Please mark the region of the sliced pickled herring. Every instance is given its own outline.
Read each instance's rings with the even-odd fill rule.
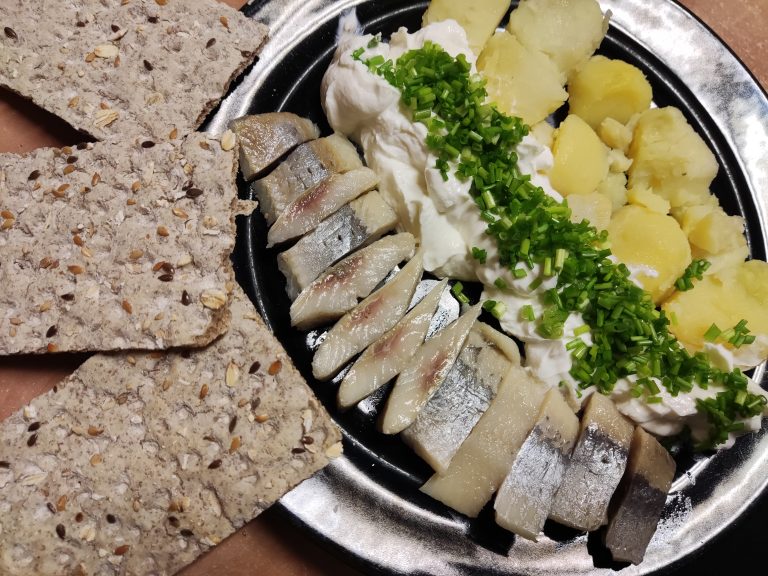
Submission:
[[[356,354],[378,339],[395,325],[406,313],[417,285],[421,278],[423,271],[422,253],[418,252],[387,284],[374,292],[341,318],[328,332],[325,338],[315,352],[312,363],[313,375],[320,380],[326,380],[332,377]]]
[[[342,174],[335,174],[304,192],[293,201],[289,205],[270,228],[267,237],[269,247],[300,236],[312,230],[324,219],[365,192],[372,190],[378,184],[379,180],[376,174],[368,168],[364,167]]]
[[[262,178],[254,181],[251,185],[251,191],[259,203],[259,207],[268,224],[272,225],[289,204],[306,190],[318,184],[335,173],[343,173],[362,167],[362,161],[353,144],[342,135],[334,134],[330,136],[310,141],[300,145],[283,160],[273,171]]]
[[[469,517],[476,517],[500,486],[508,472],[516,455],[534,424],[547,389],[545,385],[536,379],[523,367],[513,365],[500,384],[496,395],[488,408],[453,458],[444,474],[434,474],[419,490]]]
[[[377,191],[371,191],[345,206],[319,224],[314,231],[300,239],[294,246],[278,255],[278,266],[287,280],[286,291],[292,300],[323,272],[339,260],[356,249],[376,240],[396,226],[398,217]]]
[[[436,309],[447,284],[447,280],[442,280],[435,286],[392,328],[364,351],[344,376],[337,394],[337,404],[340,409],[346,409],[368,396],[400,373],[424,341]]]
[[[335,265],[305,288],[290,307],[291,324],[303,330],[309,329],[337,319],[350,310],[363,298],[367,297],[371,292],[397,264],[412,257],[415,250],[415,238],[407,232],[383,237],[372,244],[353,253]]]
[[[244,116],[231,121],[229,127],[238,137],[239,145],[239,166],[245,180],[249,181],[278,160],[286,153],[302,143],[319,137],[318,127],[310,120],[288,112],[273,112]]]
[[[459,318],[426,341],[417,351],[399,375],[390,393],[379,421],[380,430],[386,434],[396,434],[411,425],[421,410],[443,383],[456,360],[481,310],[481,305],[477,304],[466,311]]]
[[[494,506],[496,523],[524,538],[536,541],[544,525],[552,505],[554,495],[561,484],[579,429],[579,421],[559,390],[552,387],[546,394],[536,423],[520,449],[495,498]]]
[[[613,401],[598,392],[593,392],[587,400],[581,420],[579,435],[563,480],[556,494],[549,517],[562,524],[579,530],[590,531],[597,529],[607,521],[607,506],[625,470],[634,426],[616,409]]]
[[[421,410],[413,423],[401,433],[401,438],[438,473],[446,472],[452,458],[490,404],[497,391],[498,386],[512,365],[520,365],[519,349],[514,341],[483,322],[475,322],[456,361],[442,384]]]
[[[627,468],[609,507],[609,522],[604,537],[604,543],[611,553],[614,561],[638,564],[643,560],[647,547],[656,529],[666,502],[667,495],[675,475],[676,465],[668,451],[650,434],[638,425],[633,434]]]

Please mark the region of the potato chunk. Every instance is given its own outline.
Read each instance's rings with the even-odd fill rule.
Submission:
[[[452,19],[456,21],[466,32],[470,46],[475,54],[479,55],[488,39],[496,29],[509,8],[511,0],[472,0],[460,2],[453,0],[431,0],[422,20],[425,26],[431,23]]]
[[[627,198],[628,192],[626,187],[627,181],[627,176],[623,173],[619,173],[609,172],[603,181],[598,185],[597,192],[607,197],[611,202],[613,212],[617,211],[627,203]]]
[[[562,105],[567,98],[567,92],[563,89],[559,72],[550,59],[542,53],[526,48],[507,32],[501,31],[493,35],[486,44],[477,61],[477,68],[487,81],[486,87],[491,101],[496,103],[500,111],[522,118],[526,124],[533,125],[543,120]]]
[[[619,122],[612,118],[605,118],[598,128],[597,132],[603,142],[612,149],[620,150],[626,154],[631,143],[633,132],[628,126]]]
[[[665,199],[655,194],[649,188],[634,188],[628,191],[627,197],[628,203],[642,206],[654,212],[667,215],[670,210],[670,203]]]
[[[511,33],[527,48],[542,52],[551,58],[563,75],[567,76],[589,58],[601,43],[608,26],[608,19],[604,18],[597,0],[522,0],[517,9],[511,13],[507,29]]]
[[[615,212],[608,227],[609,239],[614,256],[633,270],[638,281],[652,295],[654,302],[658,304],[670,293],[675,282],[684,272],[691,261],[691,252],[687,238],[677,222],[673,217],[658,213],[638,205],[628,205]]]
[[[733,327],[742,319],[746,319],[750,330],[756,334],[768,334],[768,265],[765,261],[751,260],[737,264],[715,274],[704,276],[703,280],[695,282],[693,290],[676,293],[662,306],[669,316],[673,314],[676,321],[671,323],[670,330],[683,344],[693,349],[700,349],[705,344],[704,335],[713,322],[722,330]]]
[[[569,208],[571,209],[571,221],[577,223],[587,219],[597,230],[606,230],[610,221],[613,207],[610,197],[598,192],[588,194],[574,194],[569,196],[567,200]]]
[[[740,217],[727,215],[720,206],[695,206],[684,210],[680,218],[681,227],[688,237],[692,245],[714,255],[741,246],[746,246],[746,241],[744,235],[744,220]]]
[[[718,163],[704,141],[687,122],[681,111],[673,107],[647,110],[638,118],[628,156],[634,161],[629,170],[629,188],[652,188],[653,192],[668,200],[673,208],[684,206],[718,203],[708,190],[718,170]]]
[[[569,115],[557,129],[552,149],[554,158],[554,163],[549,175],[553,187],[564,196],[575,194],[588,194],[594,192],[608,173],[608,150],[594,131],[582,119],[574,115]]]
[[[713,274],[744,261],[748,256],[749,251],[744,234],[744,221],[740,216],[728,216],[720,206],[707,205],[687,207],[676,209],[673,213],[690,241],[693,258],[704,259],[709,261],[711,265],[706,273]]]
[[[596,131],[607,117],[625,125],[634,115],[649,109],[652,98],[652,88],[640,69],[621,60],[612,60],[600,55],[591,58],[569,78],[568,88],[570,112],[584,119]]]

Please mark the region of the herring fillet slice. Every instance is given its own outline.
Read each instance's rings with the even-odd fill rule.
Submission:
[[[9,576],[80,574],[173,574],[260,513],[297,484],[324,466],[341,449],[340,432],[238,286],[232,298],[232,329],[210,346],[185,353],[95,355],[52,391],[36,399],[0,424],[0,507],[3,511],[0,544],[0,573]],[[251,373],[256,362],[262,367]]]
[[[578,433],[579,421],[558,389],[552,387],[546,394],[536,423],[520,449],[495,498],[494,505],[496,523],[522,537],[535,541],[543,528],[551,507],[553,497],[560,485],[567,467],[569,457]]]
[[[291,324],[303,330],[309,329],[340,317],[357,305],[359,299],[367,297],[371,292],[397,264],[412,257],[415,250],[415,239],[410,233],[400,233],[383,237],[372,244],[355,252],[338,263],[304,289],[290,307]]]
[[[445,380],[432,397],[423,407],[412,424],[401,433],[401,438],[409,446],[438,473],[443,473],[448,467],[452,458],[490,404],[497,391],[498,386],[512,365],[520,365],[519,350],[516,343],[510,338],[483,322],[476,322],[469,334],[463,348]]]
[[[230,257],[235,241],[234,211],[237,201],[235,150],[223,151],[219,140],[200,132],[181,139],[144,146],[144,137],[82,145],[78,148],[40,149],[26,155],[0,154],[0,209],[6,216],[0,238],[0,355],[65,351],[101,351],[125,349],[159,349],[206,344],[227,329],[228,321],[227,284],[233,281]]]
[[[636,426],[633,435],[627,467],[609,507],[609,522],[604,537],[605,544],[615,561],[639,564],[643,560],[646,549],[657,528],[676,469],[675,462],[667,450],[650,434],[640,426]]]
[[[394,212],[384,200],[378,192],[374,190],[351,202],[320,223],[314,231],[300,239],[294,246],[277,255],[278,266],[286,279],[286,291],[292,300],[315,279],[340,259],[359,247],[374,241],[397,226],[397,218]]]
[[[625,470],[634,427],[618,410],[611,399],[598,392],[593,392],[587,400],[581,420],[579,435],[563,480],[555,496],[549,517],[562,524],[583,531],[594,531],[607,521],[607,510],[613,494]]]
[[[302,235],[316,227],[322,220],[330,215],[365,192],[372,190],[378,183],[378,178],[374,172],[365,166],[342,174],[334,174],[303,193],[290,203],[269,229],[267,237],[269,247]]]
[[[442,384],[458,356],[467,337],[481,310],[481,305],[477,304],[466,311],[456,320],[420,346],[405,368],[401,371],[390,393],[380,420],[380,430],[386,434],[394,434],[402,431],[412,423],[424,405]]]
[[[3,0],[0,4],[0,20],[6,32],[0,39],[0,84],[62,118],[72,126],[101,140],[137,136],[156,141],[173,139],[172,131],[182,137],[196,130],[226,93],[231,83],[253,60],[267,37],[268,27],[222,3],[210,0],[105,2],[101,0],[79,0],[75,3],[52,0],[21,1]]]
[[[335,133],[329,136],[310,141],[300,145],[292,152],[271,173],[251,183],[251,191],[258,201],[260,210],[269,225],[273,224],[277,218],[293,200],[306,190],[319,183],[334,173],[344,173],[362,166],[362,161],[353,144],[345,136]]]
[[[316,125],[310,120],[289,112],[270,112],[266,113],[248,115],[232,120],[229,124],[230,129],[237,135],[240,143],[240,168],[246,181],[250,181],[257,175],[274,163],[283,155],[304,142],[315,139],[319,137],[319,131]]]
[[[476,517],[501,484],[508,471],[517,452],[534,424],[547,389],[541,382],[535,379],[522,367],[513,365],[502,382],[491,404],[453,458],[449,467],[444,474],[435,474],[421,487],[421,491],[469,517]]]
[[[328,331],[325,338],[315,352],[312,362],[313,375],[320,380],[327,380],[337,373],[349,359],[375,341],[397,323],[404,315],[412,299],[417,285],[423,273],[422,254],[418,251],[411,260],[385,285],[371,294],[345,315]]]
[[[364,351],[345,375],[340,385],[337,395],[338,406],[343,409],[350,407],[369,395],[399,374],[413,355],[424,341],[448,280],[442,280],[435,285],[397,324]]]

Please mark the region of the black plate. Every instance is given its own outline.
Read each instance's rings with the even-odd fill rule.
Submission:
[[[359,566],[389,574],[600,574],[621,567],[610,564],[595,535],[587,537],[548,523],[543,541],[533,545],[495,526],[489,508],[472,521],[420,493],[417,488],[431,475],[430,468],[398,440],[375,432],[376,405],[383,393],[344,414],[335,410],[336,385],[314,382],[310,369],[312,337],[291,329],[283,278],[276,266],[275,251],[265,249],[266,225],[259,213],[239,221],[238,241],[234,257],[237,277],[305,377],[345,433],[345,456],[282,499],[281,505],[292,517]],[[717,155],[721,168],[712,188],[727,212],[744,216],[752,258],[766,258],[765,205],[756,190],[768,180],[768,148],[754,148],[768,141],[768,102],[755,81],[725,47],[692,16],[668,0],[617,0],[600,4],[613,10],[615,19],[598,53],[640,66],[653,86],[655,104],[678,106]],[[273,23],[273,39],[257,65],[234,90],[208,125],[210,131],[221,131],[229,119],[248,113],[284,110],[312,118],[326,134],[330,131],[320,105],[320,81],[333,55],[338,15],[345,7],[356,4],[358,17],[368,33],[382,32],[385,38],[402,25],[412,31],[418,28],[427,2],[317,0],[306,2],[264,2],[245,9],[248,14]],[[642,565],[623,569],[623,573],[675,572],[687,565],[707,573],[719,556],[703,547],[741,514],[763,490],[768,476],[768,438],[765,425],[761,432],[740,438],[734,448],[709,458],[678,452],[678,475],[660,527]],[[762,498],[750,523],[743,521],[729,543],[736,544],[768,508],[768,499]],[[729,547],[727,568],[748,564]],[[758,114],[749,131],[738,114]],[[247,197],[248,187],[241,181],[241,196]],[[763,367],[754,376],[763,380]]]

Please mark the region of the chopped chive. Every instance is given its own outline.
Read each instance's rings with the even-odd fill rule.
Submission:
[[[487,250],[476,247],[472,247],[471,251],[473,258],[482,264],[485,264],[487,259]]]
[[[574,335],[577,336],[587,333],[590,331],[590,327],[587,325],[583,325],[578,327],[574,330]]]
[[[498,321],[502,318],[506,312],[506,305],[502,302],[497,302],[491,311],[491,313]]]
[[[552,258],[547,256],[544,260],[543,269],[543,274],[546,276],[553,276]]]
[[[534,291],[540,287],[543,282],[543,278],[542,277],[538,277],[532,281],[529,285],[529,290]]]
[[[704,335],[704,339],[709,342],[714,342],[723,332],[713,323],[705,333]]]
[[[485,205],[486,209],[492,209],[496,207],[496,203],[493,196],[489,190],[482,191],[481,197]]]
[[[522,319],[528,321],[535,321],[535,315],[533,307],[530,305],[524,305],[520,310],[520,314]]]

